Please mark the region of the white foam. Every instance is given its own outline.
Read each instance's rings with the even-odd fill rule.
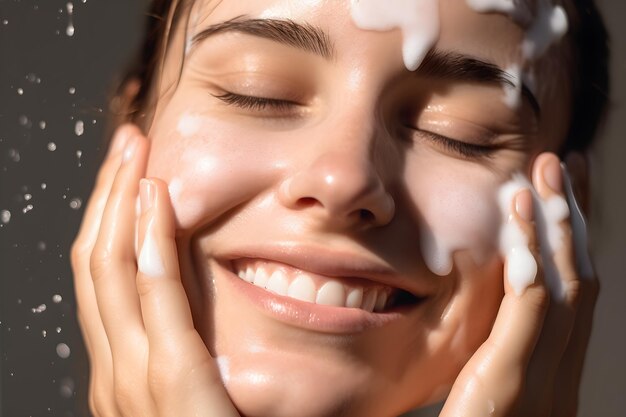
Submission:
[[[505,220],[508,220],[513,199],[517,192],[525,188],[532,192],[533,198],[537,238],[540,246],[543,270],[546,282],[553,297],[557,300],[563,299],[564,293],[560,274],[554,263],[554,254],[562,248],[564,235],[561,224],[569,215],[569,209],[567,203],[563,197],[555,195],[545,201],[540,197],[526,178],[520,174],[515,174],[512,179],[500,188],[498,200]],[[526,287],[534,282],[534,276],[531,282],[529,277],[531,268],[528,256],[521,247],[528,244],[527,238],[515,222],[505,221],[501,231],[500,240],[500,248],[501,252],[513,266],[510,268],[520,268],[514,272],[508,268],[509,280],[511,284],[516,290],[516,294],[521,294]],[[514,276],[515,282],[511,282],[510,276]],[[514,252],[512,248],[518,248]]]
[[[515,294],[519,296],[523,294],[526,288],[535,282],[537,271],[537,263],[529,248],[529,239],[518,224],[516,220],[512,217],[510,212],[513,200],[518,192],[525,188],[531,190],[532,186],[525,178],[520,175],[515,175],[512,180],[504,184],[500,189],[498,193],[498,201],[505,221],[502,227],[500,235],[500,249],[501,253],[506,260],[506,277]]]
[[[535,60],[542,56],[550,46],[562,38],[568,30],[568,20],[564,9],[560,6],[552,6],[551,0],[539,0],[537,13],[533,22],[527,31],[525,38],[522,44],[522,51],[525,58],[531,61]]]
[[[376,0],[351,0],[351,17],[357,27],[366,30],[386,31],[398,28],[402,31],[403,41],[402,53],[405,66],[410,72],[417,69],[430,49],[435,43],[438,37],[440,25],[439,18],[439,0],[390,0],[386,1]]]
[[[143,245],[140,252],[138,262],[138,268],[140,272],[149,277],[160,277],[165,274],[165,270],[159,249],[152,232],[153,225],[152,220],[147,227],[146,233],[144,239]]]
[[[521,91],[522,77],[525,81],[533,79],[531,64],[538,59],[548,50],[550,46],[557,42],[564,36],[568,29],[568,20],[564,9],[560,6],[552,6],[552,0],[538,0],[534,15],[528,0],[466,0],[467,4],[476,11],[482,13],[502,13],[507,15],[517,22],[527,27],[521,46],[522,62],[510,64],[506,71],[513,75],[513,79],[518,80],[520,88],[514,89],[507,85],[504,86],[505,102],[510,108],[516,109],[521,104]],[[522,73],[521,67],[525,68]]]
[[[223,355],[222,355],[215,358],[220,374],[223,383],[226,384],[230,379],[230,363],[229,358]]]

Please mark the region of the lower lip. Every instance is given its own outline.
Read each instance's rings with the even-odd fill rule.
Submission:
[[[382,313],[371,313],[361,309],[329,306],[310,303],[272,293],[242,280],[227,268],[222,265],[217,264],[227,278],[226,282],[233,290],[247,298],[258,310],[272,318],[284,323],[309,330],[326,333],[343,334],[351,334],[363,332],[367,330],[381,327],[405,318],[408,312],[406,308]],[[418,306],[414,306],[410,309],[414,309]]]

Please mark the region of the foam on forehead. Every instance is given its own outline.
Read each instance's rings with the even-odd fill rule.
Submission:
[[[400,28],[403,35],[403,44],[402,53],[405,66],[410,71],[416,70],[422,62],[428,52],[438,39],[440,26],[439,17],[439,0],[351,0],[351,15],[356,26],[362,29],[384,31]]]

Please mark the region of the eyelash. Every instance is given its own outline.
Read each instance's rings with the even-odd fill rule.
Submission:
[[[299,105],[298,103],[288,100],[249,96],[227,92],[220,95],[212,95],[216,98],[228,105],[233,105],[243,109],[260,111],[269,108],[278,111],[283,111],[292,110]]]
[[[415,131],[420,135],[425,136],[430,140],[445,148],[447,150],[466,158],[471,159],[491,158],[493,154],[498,148],[494,146],[484,146],[457,140],[441,135],[428,131],[410,128]]]
[[[420,130],[413,127],[407,127],[450,151],[465,158],[472,159],[490,158],[497,148],[492,146],[485,146],[473,144],[457,140],[428,131]],[[233,105],[243,109],[259,111],[270,108],[276,111],[288,111],[298,106],[298,103],[288,100],[260,97],[242,95],[229,92],[219,95],[211,95],[229,105]]]

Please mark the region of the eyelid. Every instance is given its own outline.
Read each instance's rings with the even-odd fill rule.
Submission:
[[[210,94],[228,105],[236,106],[245,109],[256,111],[261,111],[267,109],[268,107],[278,111],[287,111],[294,110],[301,106],[300,103],[290,100],[239,94],[227,91],[220,94]]]
[[[443,135],[429,131],[420,129],[412,128],[416,133],[422,136],[426,136],[430,140],[443,147],[447,150],[466,158],[472,159],[491,158],[496,151],[500,149],[500,147],[495,145],[481,145],[474,143],[453,139]]]

